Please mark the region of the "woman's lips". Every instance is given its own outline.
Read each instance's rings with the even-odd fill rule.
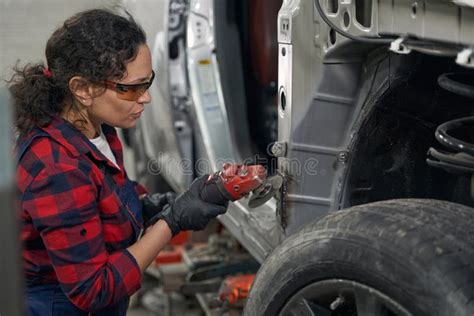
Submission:
[[[139,118],[141,115],[143,111],[142,111],[135,113],[131,114],[132,117],[135,118]]]

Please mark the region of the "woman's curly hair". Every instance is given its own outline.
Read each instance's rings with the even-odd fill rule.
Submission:
[[[89,84],[101,85],[105,80],[114,79],[120,79],[126,76],[126,64],[136,58],[139,46],[146,43],[146,36],[142,29],[127,12],[124,16],[103,9],[95,9],[78,13],[66,20],[62,26],[54,32],[47,42],[45,54],[48,67],[43,64],[29,64],[22,68],[14,67],[15,73],[9,83],[9,88],[14,98],[15,114],[15,126],[20,136],[27,134],[32,128],[44,126],[50,122],[53,116],[58,115],[65,107],[74,105],[72,93],[69,88],[69,80],[75,76],[81,76]]]

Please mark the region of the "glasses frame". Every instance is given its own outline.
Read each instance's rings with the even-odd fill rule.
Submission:
[[[152,69],[152,74],[149,81],[143,83],[133,84],[127,84],[106,80],[104,82],[107,88],[109,88],[113,90],[117,93],[117,97],[124,100],[131,101],[136,101],[149,89],[153,82],[155,77],[155,73]]]

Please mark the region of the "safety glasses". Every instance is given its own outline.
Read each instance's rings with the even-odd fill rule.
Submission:
[[[152,73],[150,80],[148,82],[136,84],[127,84],[119,83],[111,81],[105,81],[106,87],[116,91],[118,98],[129,101],[137,101],[149,88],[152,84],[155,76],[154,70]]]

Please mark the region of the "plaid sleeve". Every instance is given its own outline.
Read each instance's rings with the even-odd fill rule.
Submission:
[[[89,169],[63,164],[55,164],[51,166],[46,166],[36,177],[29,189],[24,196],[23,207],[30,214],[34,226],[40,233],[52,262],[58,279],[64,291],[72,302],[79,308],[86,311],[93,311],[115,303],[125,296],[129,296],[140,288],[141,274],[137,263],[132,255],[126,250],[110,253],[106,249],[96,200],[98,192],[97,188],[88,175]]]

